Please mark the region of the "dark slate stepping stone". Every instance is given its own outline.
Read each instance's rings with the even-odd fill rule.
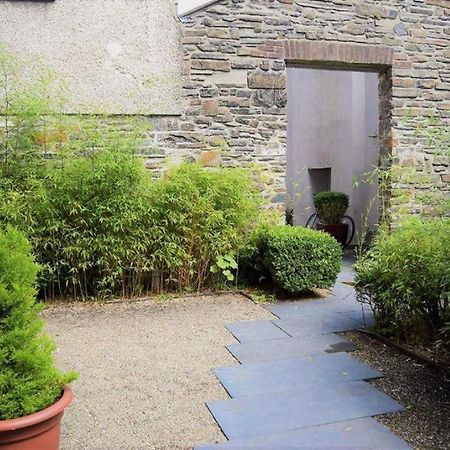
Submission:
[[[231,344],[226,347],[234,357],[242,364],[291,358],[308,355],[313,355],[323,353],[348,352],[354,351],[358,348],[352,343],[339,336],[331,334],[303,338],[292,338],[269,340],[261,342],[252,342],[240,344]]]
[[[360,328],[361,324],[358,322],[343,314],[337,313],[331,314],[317,315],[305,317],[300,317],[289,319],[283,319],[275,321],[274,322],[277,326],[293,337],[308,336],[330,333],[354,330]]]
[[[315,299],[280,303],[266,307],[268,310],[281,319],[287,319],[295,317],[302,317],[316,315],[320,315],[332,313],[351,312],[361,312],[362,310],[361,305],[352,298],[347,297],[347,299],[338,299],[332,297],[325,299]],[[363,308],[368,309],[366,305]]]
[[[383,414],[399,412],[403,409],[401,405],[366,382],[360,381],[323,385],[316,389],[309,387],[296,391],[243,397],[220,401],[209,402],[207,405],[217,422],[228,439],[236,439],[297,429],[306,427]]]
[[[225,326],[240,342],[246,342],[259,341],[271,339],[284,338],[288,337],[289,335],[273,324],[272,321],[266,320],[257,320],[253,321],[249,321],[226,323]]]
[[[353,449],[358,450],[362,449],[369,450],[410,450],[410,446],[373,418],[363,418],[310,427],[294,430],[242,439],[232,440],[224,443],[198,446],[194,450],[244,449],[249,450],[277,450],[314,449]]]
[[[357,311],[350,311],[339,313],[353,320],[359,324],[359,328],[366,328],[372,326],[374,323],[374,319],[373,312],[370,310],[366,310],[362,311],[361,310]]]
[[[355,274],[355,270],[353,268],[349,267],[344,267],[338,275],[337,278],[337,280],[342,281],[354,281]]]
[[[340,281],[338,281],[333,288],[331,292],[333,297],[340,299],[340,298],[344,299],[353,294],[354,294],[355,291],[353,287],[346,284]]]
[[[382,373],[374,369],[344,353],[320,355],[260,363],[240,365],[214,369],[215,374],[232,398],[274,392],[293,391],[310,386],[313,389],[318,389],[327,384],[382,377]]]

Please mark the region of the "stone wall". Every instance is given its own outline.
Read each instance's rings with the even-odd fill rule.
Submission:
[[[367,67],[380,72],[381,154],[394,156],[400,164],[417,166],[421,170],[428,171],[434,185],[449,192],[450,175],[448,158],[434,156],[416,134],[417,123],[424,117],[436,115],[450,122],[450,3],[445,0],[367,0],[230,0],[217,3],[181,19],[183,59],[183,113],[179,122],[179,131],[168,138],[177,149],[177,155],[196,155],[209,161],[217,156],[223,163],[240,165],[252,162],[260,163],[272,175],[276,191],[275,202],[284,202],[286,149],[286,109],[285,70],[287,62],[328,64],[351,67]],[[404,189],[412,189],[414,185],[404,185]]]
[[[415,131],[422,118],[437,115],[450,124],[450,2],[445,0],[229,0],[216,2],[188,16],[175,20],[171,0],[140,0],[132,7],[120,0],[82,0],[74,7],[71,0],[59,0],[55,2],[0,1],[0,39],[18,54],[35,53],[51,56],[57,72],[64,77],[64,71],[80,86],[74,90],[86,101],[102,102],[102,96],[116,102],[116,107],[106,111],[125,121],[128,114],[143,113],[153,126],[143,152],[147,167],[158,171],[168,158],[176,161],[198,159],[207,165],[219,162],[230,165],[258,164],[266,172],[272,201],[282,206],[286,200],[285,191],[287,124],[286,64],[295,63],[365,68],[379,72],[380,88],[380,153],[383,165],[391,156],[402,165],[416,168],[429,176],[432,185],[449,194],[450,174],[448,158],[433,154]],[[146,91],[132,98],[124,94],[128,87],[116,88],[107,81],[128,80],[132,86],[141,86]],[[404,191],[415,191],[424,187],[410,182],[400,186]],[[23,29],[20,25],[24,20],[35,25]]]

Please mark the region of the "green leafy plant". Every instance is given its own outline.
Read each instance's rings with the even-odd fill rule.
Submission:
[[[225,276],[228,281],[234,281],[235,277],[232,271],[237,269],[238,265],[234,257],[230,255],[221,256],[219,255],[216,260],[216,263],[209,268],[212,273],[217,273],[220,271]]]
[[[70,295],[83,298],[110,295],[132,296],[148,290],[197,290],[220,283],[223,278],[232,281],[237,267],[236,261],[258,219],[261,199],[249,173],[239,169],[206,169],[194,164],[186,164],[172,168],[162,179],[152,180],[141,161],[128,151],[105,148],[85,156],[66,159],[52,169],[42,181],[40,189],[20,201],[22,213],[8,219],[26,232],[44,269],[41,276],[41,286],[48,297]]]
[[[321,223],[329,225],[337,224],[340,222],[349,206],[349,197],[347,194],[339,192],[332,192],[324,191],[314,195],[314,205],[319,216]]]
[[[450,158],[450,149],[448,144],[450,141],[450,127],[448,121],[434,114],[433,116],[421,118],[415,128],[415,136],[423,141],[427,150],[431,150],[433,155]],[[413,118],[413,114],[408,114],[407,118],[409,119]]]
[[[251,292],[251,296],[253,299],[255,303],[267,304],[270,303],[275,303],[277,299],[276,298],[275,294],[261,290],[252,290]]]
[[[71,295],[80,298],[110,295],[134,296],[149,290],[197,290],[219,283],[224,278],[232,282],[237,265],[236,259],[258,219],[261,200],[257,189],[249,173],[239,169],[206,169],[192,163],[173,168],[160,180],[152,180],[141,161],[123,149],[98,148],[94,153],[64,159],[52,167],[32,194],[18,197],[4,218],[4,223],[13,223],[28,235],[43,269],[40,280],[42,291],[47,297]]]
[[[257,222],[249,235],[245,245],[239,255],[238,265],[239,281],[242,284],[257,285],[262,282],[268,282],[271,278],[270,272],[264,262],[264,250],[267,235],[273,227],[281,226],[284,221],[282,215],[277,211],[269,209],[264,211],[260,216]]]
[[[438,338],[435,343],[438,348],[443,348],[447,351],[450,352],[450,321],[449,321],[444,324],[444,325],[439,331]]]
[[[155,182],[155,194],[152,211],[155,226],[161,231],[154,239],[156,247],[152,254],[159,256],[154,266],[160,268],[164,285],[178,289],[202,289],[207,283],[214,284],[218,277],[224,276],[231,282],[234,277],[232,270],[236,269],[236,260],[240,252],[244,249],[261,213],[261,197],[250,172],[244,169],[222,168],[206,169],[197,164],[186,163],[172,169],[161,179]]]
[[[429,220],[409,219],[390,233],[386,228],[382,228],[376,237],[372,247],[358,259],[356,266],[356,287],[359,300],[369,304],[374,311],[378,327],[393,333],[404,339],[418,337],[425,338],[435,338],[449,315],[450,269],[450,219]]]
[[[444,183],[440,186],[436,181],[437,175],[432,168],[434,164],[448,165],[450,156],[450,126],[446,120],[437,116],[425,117],[415,117],[410,112],[402,123],[403,127],[411,129],[420,145],[420,151],[413,153],[406,158],[395,156],[384,156],[381,165],[365,173],[358,179],[353,179],[353,187],[357,190],[362,184],[377,185],[378,189],[378,195],[370,200],[362,217],[362,229],[357,230],[358,238],[359,254],[363,251],[368,239],[368,232],[367,219],[379,199],[379,224],[389,226],[399,222],[403,217],[413,214],[424,218],[437,217],[450,217],[450,198],[447,194]]]
[[[300,227],[280,226],[270,227],[260,239],[260,250],[262,259],[276,285],[286,291],[294,294],[318,288],[328,288],[333,285],[340,270],[342,253],[341,247],[334,238],[325,233]]]
[[[57,105],[62,98],[63,92],[62,86],[57,84],[51,72],[43,68],[30,70],[30,81],[25,83],[21,74],[25,67],[11,54],[0,47],[0,115],[2,122],[0,129],[0,171],[3,185],[7,182],[13,183],[17,189],[27,190],[30,182],[37,177],[42,176],[42,172],[45,168],[46,157],[50,152],[49,137],[51,124],[55,119]],[[61,131],[55,128],[51,131],[53,140]]]
[[[0,233],[0,420],[18,418],[42,410],[54,403],[61,396],[64,385],[74,380],[77,376],[73,371],[65,375],[55,367],[52,354],[56,347],[51,339],[43,333],[44,321],[37,315],[42,307],[35,302],[35,283],[38,266],[32,259],[30,246],[22,234],[9,227],[5,232]]]

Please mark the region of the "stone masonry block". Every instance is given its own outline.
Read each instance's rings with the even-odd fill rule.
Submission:
[[[248,75],[248,87],[256,89],[284,89],[286,84],[286,78],[284,73],[280,73],[266,72],[259,70]]]
[[[217,60],[199,59],[195,59],[191,61],[191,69],[207,70],[216,71],[229,72],[231,69],[231,65],[230,61],[224,60]]]

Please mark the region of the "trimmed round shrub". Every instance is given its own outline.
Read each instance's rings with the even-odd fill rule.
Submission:
[[[42,410],[54,403],[62,394],[64,385],[75,379],[77,375],[72,372],[65,375],[54,366],[53,355],[56,346],[51,339],[43,333],[44,321],[38,316],[41,306],[35,302],[35,291],[34,287],[38,266],[34,262],[30,252],[30,246],[21,233],[9,227],[6,232],[0,234],[0,420],[18,418]]]
[[[428,337],[436,337],[439,330],[450,317],[450,219],[443,219],[428,221],[410,219],[392,232],[381,230],[369,251],[360,257],[356,265],[356,287],[359,300],[369,304],[374,311],[378,327],[386,332],[396,334],[399,338]]]
[[[276,285],[290,293],[294,294],[318,288],[330,288],[335,282],[341,266],[342,249],[334,238],[323,232],[300,227],[276,226],[269,229],[263,238],[264,264],[268,269]]]
[[[314,195],[314,205],[318,214],[321,223],[331,225],[339,223],[343,217],[349,205],[349,197],[347,194],[339,192],[332,192],[324,191]]]

